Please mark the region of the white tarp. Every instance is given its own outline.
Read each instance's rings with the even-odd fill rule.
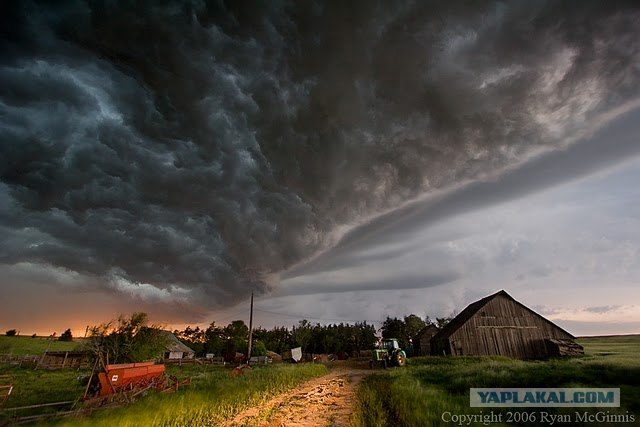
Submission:
[[[291,348],[291,355],[292,359],[296,362],[299,362],[302,358],[302,352],[301,347]]]

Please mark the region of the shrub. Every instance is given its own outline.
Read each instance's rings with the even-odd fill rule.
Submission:
[[[58,339],[58,341],[65,341],[70,342],[68,341],[73,341],[72,333],[70,329],[67,329],[62,333]]]
[[[264,356],[267,354],[267,350],[265,344],[261,341],[257,340],[259,341],[256,341],[252,349],[252,356]]]
[[[84,346],[87,350],[91,351],[95,357],[100,357],[104,360],[108,360],[112,363],[121,363],[138,362],[161,357],[169,340],[167,334],[157,326],[146,326],[148,317],[146,313],[139,312],[132,314],[129,318],[122,316],[111,322],[91,327],[89,331],[89,338],[85,341]]]
[[[15,329],[11,329],[6,331],[6,336],[16,336],[17,334],[17,330]]]

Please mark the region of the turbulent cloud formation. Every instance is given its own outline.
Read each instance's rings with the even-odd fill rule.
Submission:
[[[288,271],[283,278],[293,278],[318,272],[330,272],[345,267],[365,266],[371,272],[371,264],[409,257],[435,242],[467,237],[470,232],[464,223],[458,224],[455,231],[449,230],[443,235],[430,236],[429,241],[411,242],[417,233],[442,222],[451,221],[458,216],[486,209],[524,197],[534,198],[537,193],[548,191],[555,186],[571,183],[614,167],[618,168],[640,155],[638,139],[640,112],[640,103],[632,102],[628,108],[614,120],[610,121],[591,137],[562,151],[550,151],[531,160],[516,169],[505,172],[494,180],[471,182],[454,189],[417,200],[371,221],[347,233],[335,247],[306,263]],[[582,193],[593,192],[590,196],[583,195],[584,199],[592,202],[594,206],[584,207],[584,213],[574,212],[577,216],[573,221],[584,219],[586,212],[599,209],[596,195],[608,194],[607,198],[612,198],[615,190],[620,199],[628,198],[635,204],[635,189],[619,182],[590,183],[589,190],[581,189]],[[522,230],[538,223],[548,208],[537,206],[538,214],[519,225]],[[503,262],[512,261],[516,253],[520,251],[519,242],[514,242],[514,248],[505,248],[500,257]],[[568,202],[574,195],[570,193],[552,203],[540,198],[540,205],[556,205]],[[442,266],[445,260],[438,260],[441,254],[433,253],[424,257],[436,265]],[[397,277],[410,268],[412,263],[420,265],[413,260],[399,272],[392,269],[386,269]],[[548,276],[547,268],[539,267],[532,272],[539,276]],[[619,231],[620,235],[628,234],[634,227],[623,226]],[[602,224],[593,224],[595,229],[602,230]],[[430,281],[425,278],[424,287],[429,286]],[[362,275],[361,280],[368,281],[372,280]],[[625,206],[620,209],[629,212],[629,207]],[[617,216],[615,211],[608,213],[613,217]],[[481,259],[481,254],[476,254],[475,260]],[[470,222],[475,223],[477,219],[470,218]],[[466,263],[475,262],[470,258]]]
[[[550,153],[493,182],[467,186],[426,207],[419,204],[387,215],[374,222],[371,232],[362,234],[363,228],[355,230],[338,246],[300,267],[266,298],[258,299],[258,321],[276,323],[283,320],[272,313],[285,313],[292,323],[301,317],[323,319],[365,319],[379,325],[386,316],[401,316],[412,313],[433,318],[458,313],[475,300],[503,289],[525,304],[577,335],[639,333],[640,306],[633,303],[640,298],[640,204],[640,147],[638,143],[640,108],[626,117],[611,123],[608,131],[599,133],[594,141],[581,142],[565,152]],[[617,132],[635,122],[635,153],[611,166],[608,155],[627,145]],[[532,168],[557,177],[555,185],[538,188],[527,183],[523,176],[531,175]],[[575,162],[588,165],[583,176],[574,176],[576,171],[567,155]],[[596,172],[592,170],[596,157],[605,164]],[[593,151],[595,140],[601,143],[600,151]],[[535,173],[530,179],[533,183],[541,180]],[[376,285],[381,282],[388,284],[385,290]],[[442,282],[432,281],[432,277],[442,277]],[[566,166],[564,171],[557,169],[562,164]]]
[[[0,262],[7,268],[18,264],[33,266],[35,276],[44,269],[84,280],[85,286],[106,288],[143,297],[186,302],[213,307],[235,302],[252,290],[269,290],[274,275],[334,244],[341,230],[396,207],[413,198],[469,180],[484,178],[546,150],[563,147],[587,135],[583,126],[640,95],[640,10],[587,2],[575,11],[562,4],[525,3],[439,4],[420,2],[265,2],[259,5],[239,2],[67,2],[3,2],[0,78]]]

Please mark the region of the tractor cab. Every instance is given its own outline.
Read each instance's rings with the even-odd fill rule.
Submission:
[[[382,349],[391,350],[395,350],[400,349],[400,347],[397,339],[393,338],[389,338],[387,339],[383,339],[381,343],[380,344],[380,348]]]

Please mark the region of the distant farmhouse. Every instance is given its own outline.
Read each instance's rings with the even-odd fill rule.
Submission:
[[[502,290],[471,304],[433,336],[430,342],[432,355],[495,355],[519,358],[542,358],[558,356],[583,354],[583,348],[575,342],[574,336],[514,299],[506,291]]]
[[[164,359],[190,359],[194,358],[195,352],[190,348],[180,341],[172,332],[168,331],[162,331],[165,336],[166,343],[165,346]]]

